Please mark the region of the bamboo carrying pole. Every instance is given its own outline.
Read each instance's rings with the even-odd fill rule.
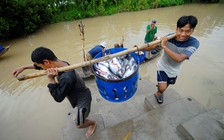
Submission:
[[[145,44],[140,47],[136,47],[130,48],[128,49],[114,54],[108,55],[105,56],[97,59],[92,59],[94,60],[87,61],[80,63],[67,66],[58,68],[58,72],[62,72],[74,69],[76,68],[88,66],[93,64],[99,62],[114,58],[115,57],[116,57],[131,53],[132,52],[140,51],[148,47],[159,44],[162,41],[160,40],[156,40],[147,44]],[[30,74],[19,76],[16,78],[20,81],[24,80],[38,77],[46,75],[46,71],[41,71],[39,72]],[[168,38],[168,40],[173,38],[177,35],[175,34],[174,34],[167,36]]]

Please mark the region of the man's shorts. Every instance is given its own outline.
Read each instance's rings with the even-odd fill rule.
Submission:
[[[84,108],[78,108],[76,120],[76,125],[79,126],[77,125],[82,125],[87,117],[89,116],[91,105],[88,106]]]
[[[171,84],[175,84],[177,77],[178,76],[174,77],[168,77],[168,75],[163,71],[157,71],[157,79],[158,83],[164,83]]]

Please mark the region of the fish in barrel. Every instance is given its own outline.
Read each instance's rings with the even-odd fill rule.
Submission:
[[[108,80],[118,80],[126,78],[133,74],[138,68],[138,65],[136,61],[131,54],[126,54],[126,55],[115,57],[111,59],[105,61],[99,62],[94,64],[93,67],[95,69],[95,73],[99,76],[100,76]]]

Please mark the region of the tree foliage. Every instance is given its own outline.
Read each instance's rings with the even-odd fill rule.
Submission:
[[[1,38],[10,37],[15,37],[31,33],[35,31],[42,25],[50,22],[52,18],[52,12],[48,9],[48,4],[43,1],[39,0],[36,1],[32,0],[4,0],[0,2],[1,7],[0,14],[0,34]]]
[[[92,17],[97,16],[115,14],[113,13],[128,11],[135,11],[147,9],[160,7],[164,7],[176,5],[180,5],[185,3],[204,2],[219,2],[219,0],[0,0],[0,39],[8,39],[13,37],[17,37],[29,34],[34,32],[39,29],[43,25],[62,21],[66,21],[80,19],[88,17]]]

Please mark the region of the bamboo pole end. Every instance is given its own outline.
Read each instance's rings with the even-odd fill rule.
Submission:
[[[22,76],[18,76],[16,77],[18,81],[21,81],[26,80],[26,75],[20,75]]]

